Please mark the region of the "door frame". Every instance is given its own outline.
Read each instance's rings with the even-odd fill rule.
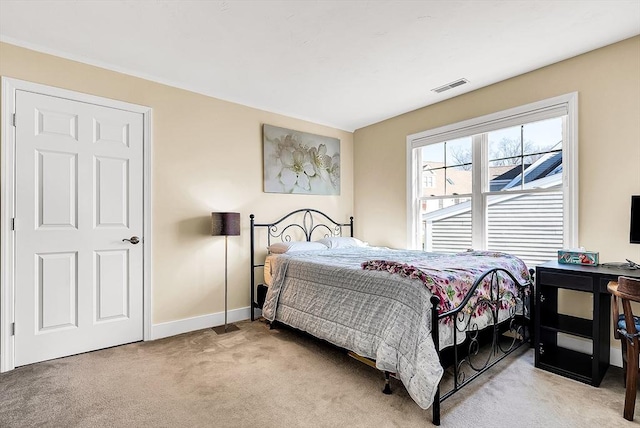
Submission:
[[[15,112],[16,92],[20,90],[134,112],[143,114],[143,280],[143,341],[152,340],[152,326],[151,322],[152,306],[152,260],[151,256],[152,240],[151,188],[152,184],[151,175],[152,158],[151,149],[152,109],[148,107],[59,88],[2,76],[1,105],[2,116],[0,120],[1,131],[0,152],[0,373],[15,369],[15,345],[12,324],[15,320],[15,259],[15,238],[12,226],[15,210],[15,128],[13,124],[13,113]]]

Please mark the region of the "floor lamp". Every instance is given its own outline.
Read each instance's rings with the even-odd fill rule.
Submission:
[[[228,324],[227,319],[227,263],[228,243],[227,245],[228,236],[236,236],[240,235],[240,213],[219,213],[215,212],[211,214],[212,218],[212,236],[225,236],[225,297],[224,326],[213,327],[213,330],[218,334],[222,334],[233,331],[238,330],[238,327],[232,324]]]

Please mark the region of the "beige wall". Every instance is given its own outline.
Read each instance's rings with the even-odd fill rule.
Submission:
[[[627,258],[640,262],[640,245],[629,243],[630,195],[640,193],[640,37],[635,37],[475,91],[357,130],[354,134],[356,235],[373,244],[400,247],[406,246],[406,137],[411,134],[575,91],[579,97],[579,244],[590,250],[599,251],[601,262],[622,261]],[[561,312],[591,319],[592,307],[590,298],[582,293],[564,293],[559,303]]]
[[[626,258],[640,261],[640,245],[629,244],[629,214],[630,194],[640,194],[640,37],[636,37],[433,105],[357,130],[354,134],[355,158],[355,214],[357,235],[371,243],[399,247],[406,245],[406,139],[407,135],[556,96],[576,91],[579,97],[579,243],[588,249],[599,251],[602,261],[622,261]]]
[[[230,309],[248,306],[249,260],[248,213],[260,214],[259,220],[271,221],[287,210],[303,207],[318,207],[344,222],[353,211],[356,219],[356,235],[374,244],[402,247],[406,242],[406,135],[574,91],[579,92],[580,245],[600,252],[603,262],[630,258],[640,261],[640,245],[628,244],[629,194],[640,194],[640,37],[636,37],[470,93],[357,130],[354,134],[223,101],[118,73],[0,43],[0,75],[153,107],[153,322],[157,323],[223,311],[223,239],[208,236],[209,222],[208,213],[212,211],[239,211],[242,215],[242,237],[229,239]],[[303,196],[266,194],[262,192],[262,122],[341,139],[342,192],[340,196]],[[574,304],[576,313],[586,312],[586,303]]]
[[[103,69],[5,44],[0,42],[0,75],[147,106],[153,109],[152,141],[153,255],[153,322],[158,323],[224,311],[224,238],[210,236],[209,213],[213,211],[236,211],[242,214],[242,236],[229,238],[229,309],[249,306],[249,213],[256,213],[258,221],[272,221],[288,210],[307,207],[323,210],[339,221],[347,221],[353,210],[353,134],[346,132],[216,99]],[[334,137],[341,140],[341,196],[284,195],[262,193],[262,136],[261,127],[263,123]]]

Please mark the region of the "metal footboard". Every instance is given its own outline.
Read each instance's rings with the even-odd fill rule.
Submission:
[[[532,280],[522,285],[510,272],[501,268],[494,268],[484,273],[476,279],[470,291],[460,305],[452,310],[439,314],[440,298],[431,296],[432,310],[432,337],[443,368],[451,367],[453,374],[453,386],[446,391],[442,392],[442,382],[438,385],[432,407],[434,425],[440,425],[440,404],[524,344],[529,342],[532,330],[531,319],[532,310],[531,305],[533,294],[532,285],[534,271],[530,270]],[[481,354],[480,331],[468,312],[475,313],[478,308],[489,311],[493,319],[493,324],[482,331],[490,334],[489,349],[484,348]],[[441,323],[453,324],[454,348],[452,361],[443,361],[440,345],[440,334],[439,327]],[[490,283],[490,296],[479,298],[469,309],[469,303],[479,286],[487,279]],[[514,297],[510,291],[506,293],[500,289],[501,278],[507,277],[517,285],[518,294]],[[501,320],[499,318],[500,309],[504,302],[514,298],[516,304],[509,308],[507,317]],[[457,346],[459,333],[465,335],[465,341]]]

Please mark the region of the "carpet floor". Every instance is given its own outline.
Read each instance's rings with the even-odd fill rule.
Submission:
[[[237,323],[239,331],[219,336],[209,329],[149,342],[141,342],[25,366],[0,375],[0,427],[274,427],[431,427],[431,411],[419,408],[408,395],[400,382],[392,379],[393,395],[382,395],[383,377],[380,372],[349,357],[343,352],[325,343],[288,329],[270,329],[263,321]],[[442,404],[442,427],[630,427],[639,424],[640,413],[632,423],[622,418],[624,395],[621,369],[611,367],[599,389],[533,368],[533,350],[528,349],[505,360]]]

